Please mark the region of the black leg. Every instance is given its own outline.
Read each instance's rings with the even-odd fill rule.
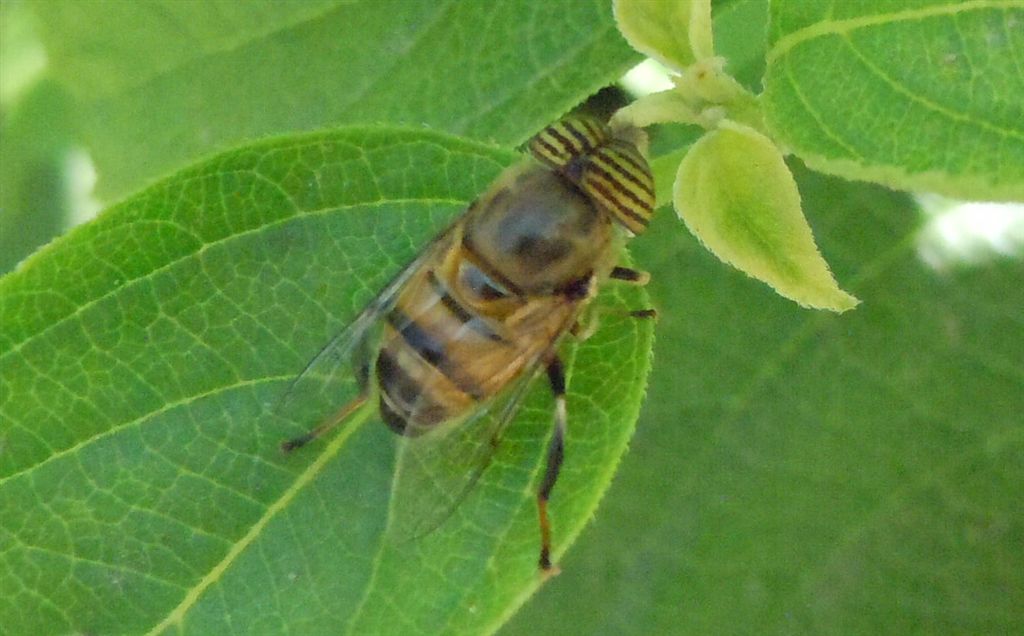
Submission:
[[[635,310],[629,312],[630,317],[644,319],[657,317],[657,311],[652,308],[647,309]]]
[[[561,361],[556,355],[548,364],[547,371],[555,402],[554,430],[548,447],[545,473],[537,494],[538,510],[541,535],[541,547],[539,565],[542,571],[549,573],[554,569],[550,561],[551,543],[551,529],[547,509],[547,503],[558,477],[564,456],[564,446],[566,427],[565,376]]]
[[[650,277],[649,273],[623,267],[615,266],[609,275],[611,279],[618,280],[642,286],[648,284]]]
[[[636,270],[624,267],[615,266],[609,275],[609,278],[640,286],[646,285],[649,281],[650,277],[649,273]],[[629,312],[630,316],[636,318],[657,318],[657,312],[653,309],[643,309]]]

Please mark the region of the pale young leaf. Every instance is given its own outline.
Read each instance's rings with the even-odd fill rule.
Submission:
[[[679,71],[692,63],[713,56],[713,44],[710,2],[706,0],[668,0],[653,2],[646,0],[616,0],[613,5],[616,21],[620,31],[628,42],[637,50]]]
[[[853,308],[858,300],[840,289],[815,244],[811,230],[803,214],[795,182],[778,149],[771,140],[749,127],[726,121],[718,129],[707,134],[694,144],[680,165],[675,184],[673,197],[676,210],[694,235],[720,259],[773,287],[778,293],[805,306],[840,312]]]

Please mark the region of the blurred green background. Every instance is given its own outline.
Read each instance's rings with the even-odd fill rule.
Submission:
[[[1022,224],[1015,216],[993,235],[976,233],[982,212],[939,207],[934,215],[910,195],[815,174],[792,162],[818,244],[841,285],[864,303],[842,317],[802,309],[715,260],[690,236],[668,208],[660,210],[648,234],[633,243],[635,261],[652,273],[650,292],[659,313],[651,388],[629,452],[595,520],[562,562],[563,573],[540,590],[502,631],[510,633],[1021,633],[1024,629],[1024,357]],[[6,271],[77,220],[201,156],[260,137],[373,120],[420,124],[508,147],[515,145],[641,60],[616,34],[607,3],[570,0],[540,8],[525,1],[498,5],[415,3],[148,3],[4,2],[0,7],[0,270]],[[757,91],[764,66],[766,2],[740,0],[715,4],[716,44],[736,76]],[[679,149],[687,132],[668,129],[653,141],[656,157]],[[947,231],[955,213],[969,222]]]

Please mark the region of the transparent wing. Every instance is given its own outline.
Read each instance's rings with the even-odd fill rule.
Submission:
[[[472,492],[498,451],[504,432],[519,412],[529,391],[542,371],[545,363],[560,342],[555,340],[533,353],[525,365],[523,373],[495,398],[461,420],[448,423],[419,437],[400,439],[393,488],[389,530],[393,541],[402,542],[425,536],[442,526]],[[567,326],[572,324],[574,318],[568,321]]]
[[[501,394],[462,420],[448,423],[439,429],[414,438],[400,439],[391,506],[390,532],[394,540],[401,542],[423,537],[443,525],[472,491],[496,454],[505,428],[513,420],[539,371],[539,357],[526,372]]]
[[[273,411],[277,416],[309,428],[320,424],[365,390],[372,378],[372,363],[381,335],[382,320],[393,307],[403,287],[423,264],[432,258],[451,232],[452,225],[430,243],[400,272],[388,284],[361,312],[356,318],[322,347],[290,384],[274,406]]]

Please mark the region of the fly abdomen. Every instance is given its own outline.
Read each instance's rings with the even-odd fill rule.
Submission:
[[[380,388],[380,413],[383,420],[394,432],[403,435],[415,436],[452,417],[449,409],[437,402],[431,391],[423,384],[422,379],[410,374],[405,367],[409,364],[408,360],[402,360],[391,351],[388,346],[380,351],[377,359],[376,370]]]
[[[451,356],[446,345],[444,334],[438,334],[404,314],[399,308],[394,308],[388,318],[388,323],[400,336],[402,344],[416,354],[418,358],[436,370],[459,390],[478,401],[487,396],[476,381],[465,372]]]
[[[430,269],[422,273],[424,284],[411,285],[387,316],[382,346],[376,364],[382,419],[396,432],[406,435],[417,435],[444,421],[457,417],[491,395],[494,389],[489,377],[479,375],[472,354],[507,346],[502,336],[484,319],[476,315],[449,292],[448,288]]]
[[[476,316],[455,297],[451,293],[446,284],[437,277],[431,270],[428,275],[432,290],[437,296],[440,302],[448,312],[451,318],[458,322],[465,329],[496,343],[505,342],[504,337],[486,320],[480,316]]]

